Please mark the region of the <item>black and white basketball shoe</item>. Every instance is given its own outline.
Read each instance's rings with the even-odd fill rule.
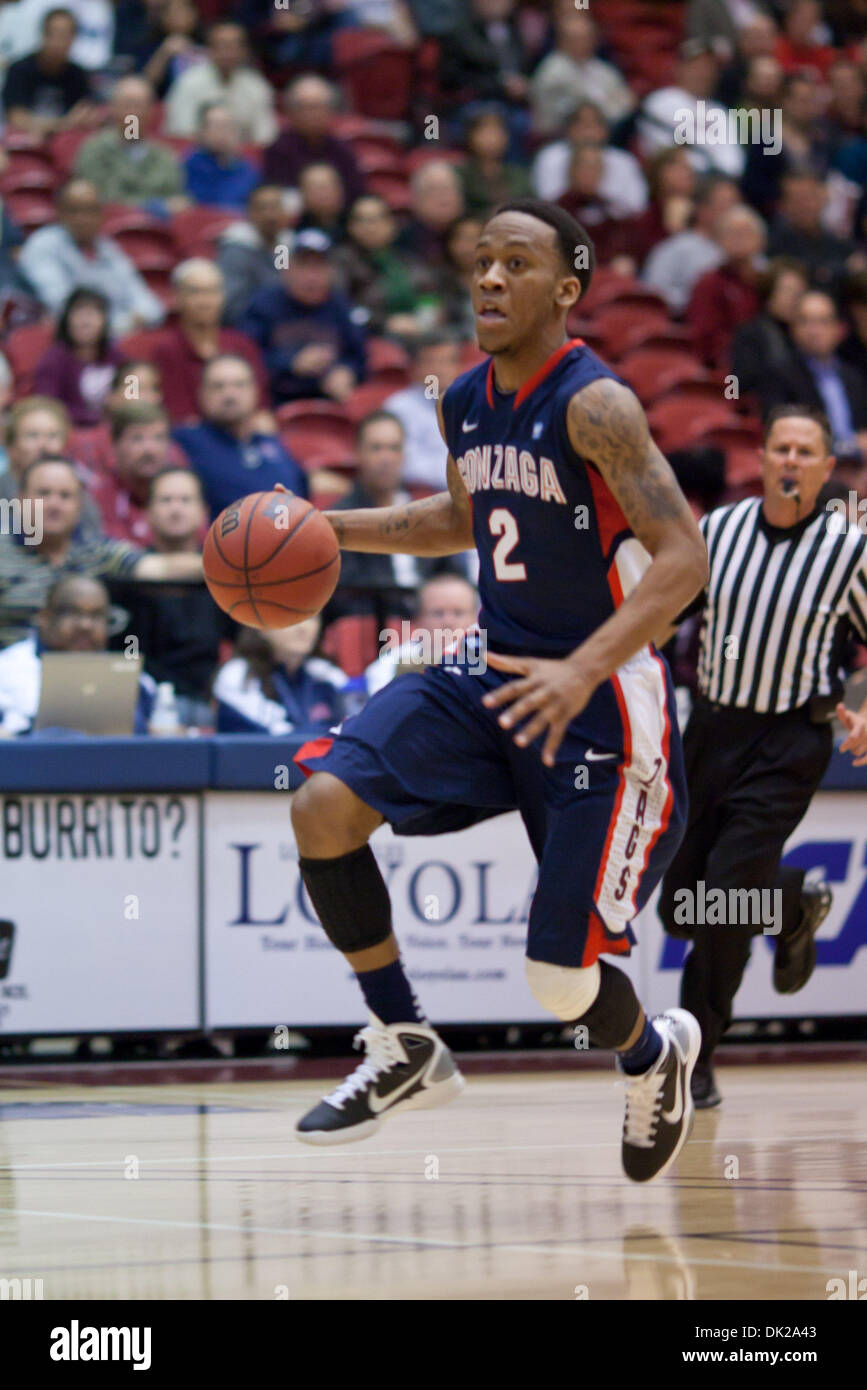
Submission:
[[[385,1025],[371,1015],[371,1023],[355,1036],[354,1047],[364,1046],[366,1058],[333,1092],[324,1098],[299,1121],[296,1127],[297,1138],[306,1143],[324,1145],[346,1142],[368,1137],[378,1130],[384,1118],[399,1111],[434,1107],[448,1103],[462,1093],[465,1083],[450,1052],[430,1025],[411,1022]]]
[[[625,1175],[635,1182],[645,1182],[665,1174],[674,1163],[688,1137],[695,1116],[690,1084],[701,1043],[701,1029],[693,1014],[678,1008],[673,1008],[651,1021],[662,1039],[662,1050],[649,1070],[637,1075],[625,1075],[627,1093],[622,1145],[622,1162]]]

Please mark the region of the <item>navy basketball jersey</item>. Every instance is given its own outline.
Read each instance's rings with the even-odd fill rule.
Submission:
[[[571,340],[558,349],[517,392],[502,394],[495,386],[492,361],[484,362],[458,378],[442,397],[446,440],[472,502],[473,532],[480,559],[481,628],[486,631],[489,649],[515,653],[563,655],[575,648],[608,618],[635,586],[650,563],[650,556],[633,533],[600,472],[572,448],[567,431],[567,405],[576,392],[601,376],[621,380],[580,340]]]

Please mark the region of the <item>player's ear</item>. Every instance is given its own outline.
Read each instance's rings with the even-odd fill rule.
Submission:
[[[555,294],[555,301],[560,308],[569,311],[580,299],[582,291],[581,283],[577,276],[571,275],[563,278],[558,284]]]

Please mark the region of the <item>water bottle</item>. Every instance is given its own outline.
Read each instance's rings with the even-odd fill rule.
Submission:
[[[171,682],[160,682],[157,687],[156,697],[147,730],[151,735],[168,737],[181,735],[182,731],[174,687]]]

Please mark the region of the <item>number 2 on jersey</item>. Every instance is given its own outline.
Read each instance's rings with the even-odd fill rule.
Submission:
[[[513,515],[505,508],[500,507],[493,510],[489,518],[489,528],[492,535],[501,537],[495,546],[492,554],[495,576],[499,581],[512,582],[526,579],[526,568],[523,562],[509,561],[508,556],[518,543],[520,538],[517,523]]]

